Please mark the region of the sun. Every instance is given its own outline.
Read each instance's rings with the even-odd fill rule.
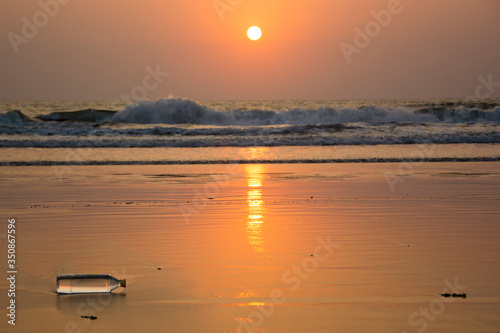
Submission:
[[[247,32],[248,38],[254,41],[256,41],[260,39],[262,35],[262,32],[260,28],[256,26],[253,26],[249,28]]]

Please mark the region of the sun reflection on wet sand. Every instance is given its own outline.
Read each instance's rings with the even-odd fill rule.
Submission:
[[[264,165],[246,165],[245,168],[248,190],[247,194],[248,216],[246,225],[246,229],[248,236],[249,243],[251,244],[255,252],[260,253],[264,252],[264,241],[263,237],[264,219],[265,210],[262,198],[262,174],[264,170]]]

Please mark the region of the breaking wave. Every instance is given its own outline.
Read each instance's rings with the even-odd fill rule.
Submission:
[[[391,109],[371,106],[358,108],[328,108],[308,109],[296,108],[289,110],[270,111],[266,110],[240,110],[218,111],[207,107],[189,99],[165,99],[152,102],[142,102],[131,105],[111,117],[112,122],[143,124],[192,124],[225,126],[229,125],[256,126],[291,124],[297,125],[302,124],[334,124],[367,123],[371,124],[397,122],[412,123],[436,123],[440,122],[453,123],[486,122],[493,122],[500,121],[500,107],[493,110],[483,110],[463,107],[453,108],[428,108],[415,110],[407,109]]]
[[[500,108],[498,103],[473,105],[453,104],[384,107],[380,106],[339,107],[294,107],[300,103],[290,104],[293,108],[278,110],[231,108],[227,110],[217,110],[188,99],[165,99],[152,102],[142,102],[127,106],[121,111],[87,109],[73,112],[56,112],[30,117],[18,110],[0,113],[0,147],[40,147],[44,148],[71,147],[185,147],[308,146],[406,144],[430,143],[439,144],[462,143],[500,143]]]

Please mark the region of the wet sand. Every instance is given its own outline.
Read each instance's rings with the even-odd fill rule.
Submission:
[[[130,166],[69,166],[63,170],[52,167],[2,167],[0,239],[2,245],[1,266],[5,272],[7,219],[16,219],[16,327],[8,325],[5,306],[0,327],[8,332],[237,332],[332,332],[498,332],[500,328],[500,288],[497,283],[500,272],[500,162],[484,163],[423,163],[410,170],[398,163],[368,164],[200,165]],[[56,275],[69,273],[108,273],[128,280],[127,288],[116,289],[112,295],[81,295],[59,296],[55,293]],[[0,282],[2,304],[7,304],[7,279]],[[467,298],[441,297],[448,293],[466,293]],[[80,317],[95,315],[96,321]]]

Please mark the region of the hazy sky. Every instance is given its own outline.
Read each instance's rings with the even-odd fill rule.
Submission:
[[[0,0],[0,29],[2,36],[0,48],[0,99],[104,99],[113,100],[125,95],[154,99],[172,96],[203,100],[234,99],[322,99],[429,98],[468,97],[478,91],[482,96],[500,97],[500,0],[139,0]],[[246,30],[253,25],[261,26],[263,38],[255,42],[247,39]],[[480,76],[495,83],[477,90]]]

